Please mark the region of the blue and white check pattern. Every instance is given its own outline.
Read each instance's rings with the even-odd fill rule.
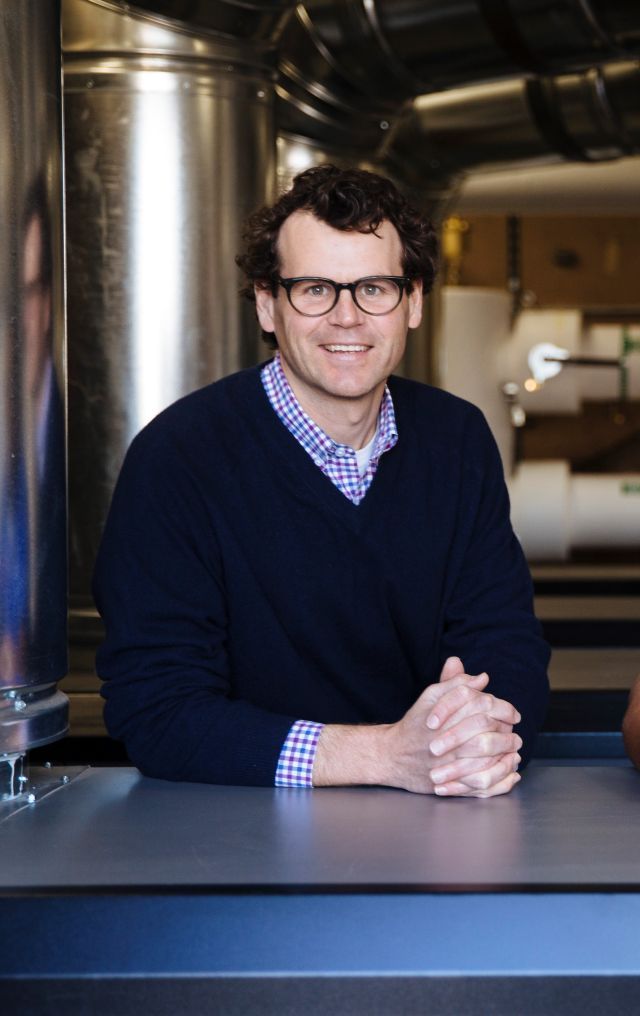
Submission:
[[[355,450],[330,438],[301,408],[284,374],[278,352],[261,372],[262,382],[272,407],[282,422],[310,456],[314,462],[344,496],[357,505],[362,501],[373,480],[379,460],[383,453],[393,448],[398,439],[392,398],[387,385],[384,391],[372,454],[364,474],[360,475]],[[275,778],[275,787],[313,787],[312,774],[317,744],[324,724],[298,719],[290,729],[280,753]]]
[[[331,480],[341,493],[356,505],[362,501],[373,480],[379,460],[383,453],[393,448],[398,439],[392,397],[386,385],[379,413],[378,427],[370,461],[363,475],[359,472],[355,450],[351,447],[334,441],[304,412],[297,400],[282,369],[279,353],[261,371],[262,381],[271,405],[283,423],[325,475]]]
[[[280,753],[275,776],[275,787],[297,787],[312,788],[312,773],[318,739],[323,728],[323,724],[311,721],[298,720],[291,727]]]

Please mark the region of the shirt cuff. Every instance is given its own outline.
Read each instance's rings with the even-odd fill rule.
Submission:
[[[290,729],[279,756],[275,777],[275,787],[298,787],[313,788],[312,773],[318,740],[324,724],[311,721],[297,720]]]

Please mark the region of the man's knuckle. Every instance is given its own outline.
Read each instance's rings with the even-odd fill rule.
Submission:
[[[480,753],[484,755],[491,755],[491,735],[487,732],[478,735],[476,742],[476,746]]]

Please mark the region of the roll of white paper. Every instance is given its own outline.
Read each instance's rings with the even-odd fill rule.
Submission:
[[[624,548],[640,546],[640,473],[635,474],[606,474],[592,475],[576,474],[571,477],[571,546],[582,547]]]
[[[544,460],[520,463],[509,484],[513,525],[527,558],[531,560],[564,560],[568,555],[571,544],[570,517],[570,487],[571,479],[568,462],[560,460]]]
[[[509,338],[511,299],[507,291],[484,288],[462,287],[449,287],[442,288],[442,304],[439,347],[441,351],[439,369],[441,387],[477,405],[483,412],[496,439],[506,473],[511,471],[514,437],[507,405],[500,387],[508,379],[504,365],[505,348]]]
[[[640,547],[640,474],[570,474],[568,463],[560,460],[527,461],[519,465],[509,484],[512,507],[512,521],[528,560],[565,560],[572,548],[623,548]]]

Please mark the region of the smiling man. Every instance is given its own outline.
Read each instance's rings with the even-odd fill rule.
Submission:
[[[106,725],[144,773],[170,779],[299,787],[378,784],[447,796],[493,796],[513,789],[546,707],[548,651],[532,612],[531,582],[520,548],[510,527],[508,501],[497,450],[482,416],[474,407],[436,389],[392,376],[404,353],[408,329],[417,327],[435,273],[436,243],[432,226],[384,177],[324,165],[298,175],[291,190],[250,219],[240,263],[266,339],[276,352],[270,362],[227,378],[181,400],[158,417],[133,442],[118,482],[96,570],[95,594],[108,633],[97,662],[104,684]]]

